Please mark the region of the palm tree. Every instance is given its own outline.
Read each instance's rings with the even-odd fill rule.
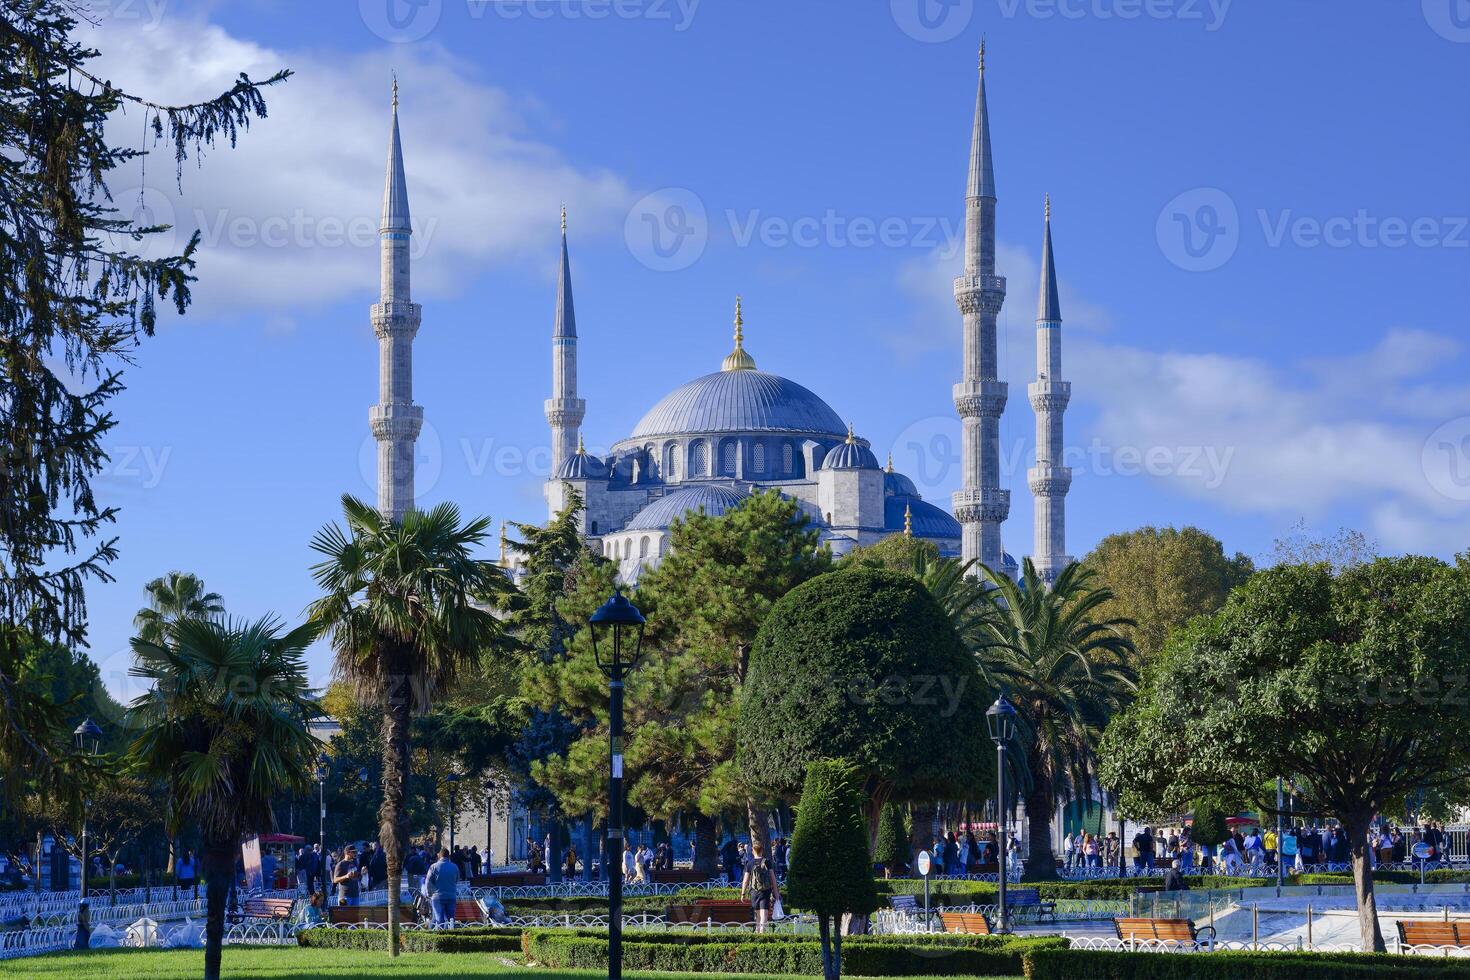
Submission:
[[[1137,676],[1130,663],[1134,645],[1119,630],[1133,623],[1123,618],[1095,619],[1098,608],[1114,596],[1109,589],[1094,584],[1095,572],[1075,563],[1063,570],[1049,588],[1027,558],[1020,583],[982,565],[988,611],[983,630],[990,637],[975,650],[982,672],[993,687],[1004,692],[1017,709],[1023,744],[1017,785],[1023,785],[1030,838],[1025,880],[1053,879],[1057,876],[1050,829],[1057,798],[1085,791],[1094,784],[1095,745],[1109,718],[1127,703],[1136,687]]]
[[[380,841],[387,863],[389,955],[398,956],[401,871],[407,832],[405,793],[411,769],[410,725],[413,714],[425,712],[462,669],[474,665],[503,635],[501,624],[485,605],[510,591],[510,582],[493,562],[472,557],[471,552],[487,538],[491,523],[484,517],[462,525],[459,509],[446,502],[426,512],[409,511],[398,524],[351,495],[342,497],[347,533],[332,523],[314,537],[312,547],[326,558],[311,569],[324,595],[309,607],[310,621],[331,633],[337,674],[353,684],[362,699],[383,706],[383,800],[379,813]]]
[[[192,573],[171,571],[165,575],[150,581],[145,587],[149,595],[149,606],[140,610],[134,617],[134,625],[141,640],[156,644],[163,642],[165,628],[168,623],[184,618],[209,619],[224,612],[222,597],[217,593],[204,591],[202,580]]]
[[[188,818],[199,826],[203,839],[202,864],[207,880],[205,980],[219,978],[226,895],[234,871],[236,851],[244,835],[273,830],[272,800],[284,792],[306,792],[319,746],[306,724],[319,712],[306,677],[304,650],[317,636],[309,624],[283,634],[280,622],[267,616],[251,624],[186,618],[167,624],[161,644],[136,637],[131,644],[137,659],[133,675],[151,681],[150,690],[132,702],[124,722],[135,734],[127,753],[141,772],[159,778],[169,787],[172,819]]]

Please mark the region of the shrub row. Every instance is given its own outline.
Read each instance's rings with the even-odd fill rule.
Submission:
[[[410,952],[473,953],[514,952],[522,949],[521,929],[493,927],[485,928],[469,927],[439,932],[423,930],[405,930],[401,932],[401,949]],[[387,951],[387,930],[346,929],[329,927],[316,927],[297,933],[298,944],[305,947],[378,951]]]
[[[1351,873],[1341,872],[1303,874],[1294,877],[1297,883],[1307,885],[1336,885],[1351,884],[1355,881]],[[1470,883],[1470,871],[1445,869],[1428,870],[1424,876],[1425,883],[1431,884]],[[1374,871],[1373,880],[1382,883],[1417,884],[1420,880],[1419,874],[1413,871],[1397,870]]]
[[[1080,881],[1056,881],[1015,884],[1012,888],[1035,888],[1044,900],[1125,900],[1140,888],[1161,888],[1163,880],[1159,877],[1126,877]],[[995,901],[996,885],[988,882],[953,880],[931,882],[930,892],[932,904],[987,904]],[[1191,889],[1230,889],[1274,885],[1274,879],[1252,878],[1211,875],[1194,875],[1184,878]],[[893,879],[878,882],[880,895],[906,894],[923,895],[923,879]]]
[[[1470,977],[1470,962],[1434,957],[1421,957],[1392,954],[1219,952],[1206,954],[1167,955],[1151,952],[1130,953],[1096,950],[1038,949],[1024,954],[1026,980],[1375,980],[1392,977],[1437,977],[1453,980]]]
[[[1025,938],[945,935],[920,939],[916,937],[846,937],[842,943],[843,973],[867,976],[908,976],[941,974],[1019,976],[1023,973],[1022,955],[1030,951],[1064,948],[1067,941],[1058,937]],[[626,969],[690,973],[718,972],[811,975],[821,973],[820,943],[813,937],[632,933],[624,936],[623,961]],[[609,944],[602,934],[528,929],[523,938],[523,949],[529,962],[549,968],[606,970]]]

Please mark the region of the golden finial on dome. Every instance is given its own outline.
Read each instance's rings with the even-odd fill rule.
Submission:
[[[578,437],[577,454],[582,455],[586,454],[583,437],[579,431]]]
[[[508,563],[507,526],[505,521],[502,521],[500,526],[499,547],[499,559],[498,564],[502,567],[507,567]]]
[[[894,471],[893,459],[890,451],[887,458],[886,471],[887,473],[892,474]]]
[[[853,445],[855,442],[854,430],[850,421],[847,426],[847,432],[845,442],[849,445]]]
[[[756,370],[755,360],[743,348],[743,324],[742,299],[737,294],[734,323],[734,349],[724,360],[722,364],[722,371]]]
[[[911,505],[906,504],[904,519],[904,536],[908,538],[912,538],[913,534]]]

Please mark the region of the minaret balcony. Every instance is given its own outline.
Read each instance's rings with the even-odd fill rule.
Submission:
[[[1069,403],[1071,394],[1071,382],[1043,379],[1028,384],[1028,395],[1033,409],[1039,413],[1045,412],[1056,413],[1063,411]]]
[[[391,441],[416,438],[422,428],[423,418],[423,408],[410,403],[395,402],[382,405],[378,405],[370,407],[370,424],[375,437],[381,441]]]
[[[1028,486],[1033,495],[1043,497],[1064,496],[1069,490],[1072,480],[1071,467],[1047,465],[1039,465],[1028,470]]]
[[[586,409],[586,403],[584,399],[574,399],[553,398],[544,400],[545,417],[551,426],[577,426],[584,420]]]
[[[954,280],[954,295],[962,314],[983,313],[998,313],[1002,306],[1006,293],[1006,277],[991,275],[962,275]]]
[[[965,524],[980,522],[1003,522],[1009,514],[1010,502],[1010,490],[994,487],[960,489],[952,493],[952,508],[954,516],[960,523]]]
[[[963,418],[999,418],[1003,412],[1008,399],[1008,384],[1002,381],[991,379],[972,381],[963,381],[954,385],[952,391],[955,406],[959,415]]]
[[[421,304],[409,302],[374,303],[371,307],[371,319],[376,335],[381,338],[398,335],[407,335],[411,337],[417,333],[421,323]]]

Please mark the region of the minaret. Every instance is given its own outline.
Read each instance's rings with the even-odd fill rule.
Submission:
[[[1063,465],[1063,415],[1070,398],[1070,383],[1061,379],[1061,322],[1051,234],[1051,208],[1049,194],[1044,202],[1045,226],[1037,326],[1037,379],[1029,387],[1029,397],[1036,415],[1036,466],[1028,471],[1028,483],[1034,498],[1034,566],[1049,585],[1073,559],[1065,554],[1065,498],[1071,483],[1071,469]]]
[[[370,412],[370,424],[378,445],[378,508],[384,516],[398,522],[414,504],[414,449],[423,421],[423,409],[413,403],[412,378],[412,343],[421,323],[421,307],[411,301],[409,243],[411,227],[398,123],[398,93],[396,76],[393,83],[392,119],[380,232],[380,301],[371,308],[372,324],[380,345],[380,401]]]
[[[576,453],[581,424],[585,416],[585,401],[577,397],[577,335],[567,241],[567,215],[565,205],[561,212],[561,250],[552,345],[553,393],[545,402],[545,416],[552,429],[552,475],[556,474],[565,460]]]
[[[1006,279],[995,274],[995,227],[996,197],[985,87],[985,48],[982,40],[967,191],[965,273],[954,281],[954,294],[963,318],[963,380],[953,387],[954,401],[963,426],[962,456],[964,488],[952,494],[953,513],[962,526],[962,557],[966,560],[976,559],[999,572],[1003,557],[1000,529],[1009,512],[1009,492],[999,487],[999,421],[1007,400],[1007,385],[998,379],[997,318],[1005,297]]]

